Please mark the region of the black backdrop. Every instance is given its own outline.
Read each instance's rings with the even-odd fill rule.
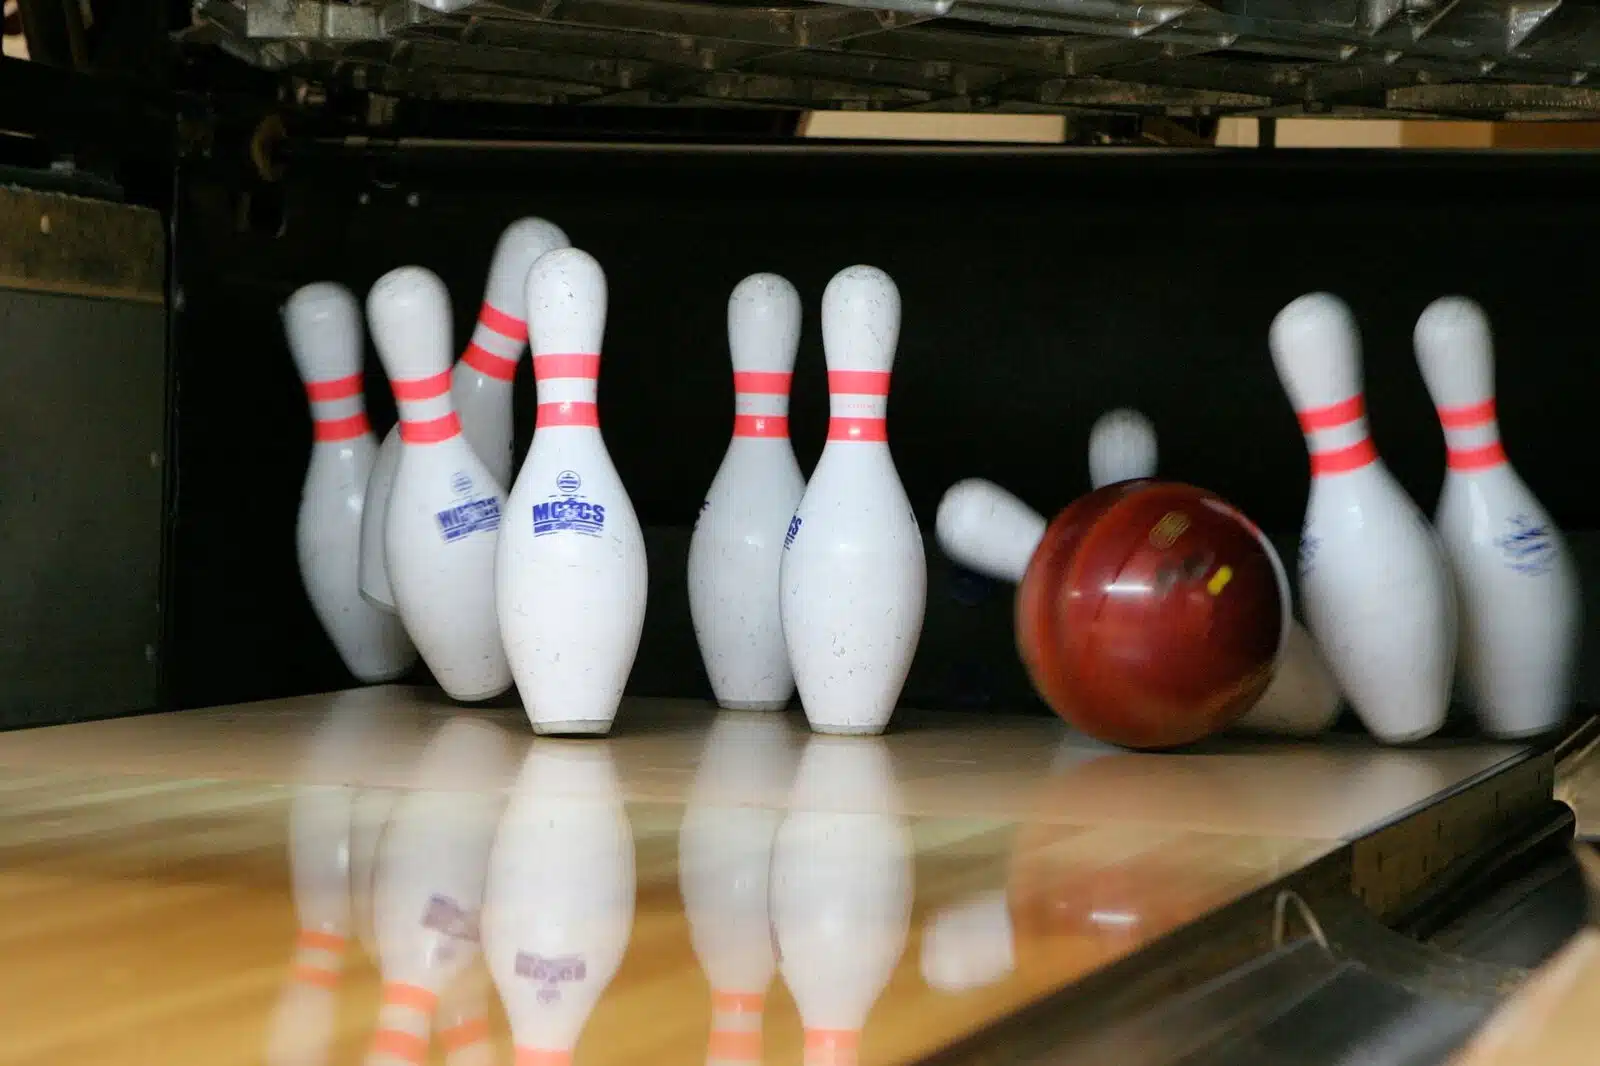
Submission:
[[[1598,165],[1583,156],[1260,153],[655,150],[550,150],[296,156],[281,187],[247,190],[198,168],[185,172],[176,213],[178,279],[184,298],[175,333],[178,459],[170,693],[181,707],[340,688],[350,683],[308,608],[296,571],[292,528],[309,445],[309,417],[277,321],[277,307],[298,284],[338,279],[361,295],[384,270],[413,261],[439,272],[454,296],[458,347],[470,333],[494,242],[503,226],[526,213],[551,218],[606,268],[611,294],[600,393],[605,438],[650,538],[651,604],[632,690],[643,695],[709,695],[690,631],[682,574],[688,530],[729,438],[732,393],[725,334],[726,296],[744,274],[775,270],[797,284],[807,309],[790,425],[805,470],[821,451],[827,398],[816,308],[832,272],[858,261],[884,267],[900,285],[904,316],[890,407],[890,445],[924,529],[930,567],[928,623],[905,697],[922,705],[1037,708],[1011,647],[1008,590],[950,571],[930,531],[940,493],[961,476],[989,476],[1051,514],[1087,488],[1086,436],[1093,419],[1112,405],[1137,405],[1159,426],[1162,474],[1207,485],[1247,509],[1268,531],[1292,537],[1305,503],[1308,464],[1295,420],[1273,372],[1264,339],[1273,313],[1301,292],[1325,287],[1350,301],[1364,331],[1369,408],[1378,445],[1403,484],[1431,512],[1442,476],[1443,442],[1409,348],[1412,323],[1431,298],[1458,291],[1484,303],[1497,330],[1501,424],[1512,459],[1563,527],[1596,526],[1591,409],[1600,385],[1592,335],[1596,297],[1588,252],[1599,230]],[[380,434],[394,418],[380,366],[368,351],[368,402]],[[518,462],[531,433],[532,375],[525,364],[517,379]]]

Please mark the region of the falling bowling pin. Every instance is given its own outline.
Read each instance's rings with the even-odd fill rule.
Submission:
[[[602,438],[596,399],[607,304],[606,278],[599,264],[587,253],[569,247],[549,253],[537,262],[527,278],[538,409],[534,438],[508,502],[508,517],[498,553],[496,603],[506,651],[532,727],[540,734],[604,734],[611,729],[637,652],[646,608],[648,577],[646,550],[636,514]]]
[[[385,540],[388,572],[400,617],[441,687],[457,700],[485,700],[505,692],[512,680],[500,640],[494,612],[495,562],[504,490],[466,442],[450,394],[450,307],[444,283],[426,268],[411,266],[393,270],[378,280],[367,298],[370,330],[394,391],[400,414],[401,453],[387,510]]]
[[[558,226],[534,216],[514,222],[501,233],[492,257],[484,297],[471,341],[451,372],[451,395],[467,442],[502,487],[511,484],[513,432],[512,385],[527,340],[525,281],[532,264],[548,250],[570,246],[567,236]],[[361,590],[370,601],[390,611],[395,610],[384,546],[384,520],[400,447],[397,426],[383,439],[365,503],[372,520],[363,524],[361,548]]]
[[[787,280],[772,274],[754,274],[737,284],[728,302],[728,331],[735,390],[735,411],[733,437],[708,492],[691,537],[688,561],[689,600],[692,620],[712,689],[720,706],[732,709],[778,709],[786,706],[795,689],[780,617],[779,579],[784,537],[806,486],[788,434],[789,388],[800,336],[801,306],[797,291]]]
[[[1337,719],[1342,701],[1338,687],[1315,644],[1300,623],[1291,619],[1285,644],[1271,682],[1255,705],[1233,724],[1232,730],[1291,736],[1314,736],[1327,730]],[[1092,485],[1097,489],[1107,484],[1157,476],[1158,439],[1153,423],[1139,411],[1120,409],[1102,415],[1090,432],[1089,461]],[[1263,536],[1262,542],[1278,563],[1276,548]]]
[[[1501,444],[1496,417],[1492,336],[1487,318],[1479,306],[1463,297],[1446,297],[1433,302],[1420,316],[1414,331],[1415,355],[1443,427],[1447,445],[1447,470],[1434,522],[1453,572],[1460,613],[1458,668],[1467,696],[1485,734],[1516,739],[1545,732],[1560,724],[1568,709],[1578,647],[1581,607],[1576,569],[1558,527],[1509,462]]]
[[[315,613],[349,671],[364,683],[391,681],[410,671],[418,656],[399,619],[367,602],[360,594],[358,579],[361,530],[365,495],[378,450],[364,410],[362,371],[364,332],[359,305],[346,287],[333,283],[316,283],[298,289],[283,306],[282,317],[290,351],[309,398],[313,423],[313,448],[302,490],[296,529],[297,555],[304,586]]]
[[[922,537],[888,445],[886,417],[890,380],[900,325],[900,297],[893,280],[877,267],[855,266],[841,271],[827,284],[822,303],[822,332],[829,378],[830,420],[826,445],[789,527],[780,572],[782,626],[799,694],[811,727],[822,734],[877,734],[886,727],[907,676],[923,625],[927,578]]]
[[[1311,486],[1300,543],[1300,597],[1308,625],[1342,691],[1369,730],[1383,742],[1400,743],[1426,738],[1443,724],[1449,704],[1456,651],[1456,606],[1449,569],[1433,529],[1378,455],[1369,433],[1364,404],[1359,333],[1349,307],[1331,294],[1313,293],[1294,300],[1274,317],[1268,340],[1278,375],[1300,421],[1311,460]]]

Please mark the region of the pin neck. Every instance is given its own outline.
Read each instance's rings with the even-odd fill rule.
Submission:
[[[807,1066],[853,1066],[858,1060],[860,1045],[860,1032],[853,1030],[807,1028],[804,1035],[803,1063]]]
[[[1358,393],[1348,398],[1329,405],[1298,411],[1298,418],[1307,443],[1313,478],[1349,473],[1367,467],[1378,460],[1377,450],[1371,439],[1365,414],[1364,394]]]
[[[883,443],[887,441],[886,420],[890,373],[886,371],[839,370],[829,372],[830,410],[828,441]]]
[[[596,353],[547,353],[535,355],[533,362],[538,398],[536,430],[564,427],[597,429],[599,425],[597,402],[597,381],[601,356]]]
[[[313,440],[318,443],[336,443],[362,436],[371,430],[364,406],[361,375],[357,373],[340,378],[307,383],[306,388],[313,424]]]
[[[1471,472],[1489,469],[1505,464],[1507,460],[1498,432],[1496,401],[1492,398],[1472,404],[1455,406],[1439,406],[1437,410],[1445,437],[1447,452],[1447,469],[1458,472]]]
[[[391,384],[397,402],[400,438],[403,442],[414,444],[436,443],[451,439],[461,433],[460,421],[455,411],[450,393],[451,375],[448,370],[421,378],[393,380]]]
[[[745,437],[786,439],[788,435],[788,423],[789,393],[792,373],[775,371],[737,371],[733,374],[735,391],[735,414],[734,437]]]
[[[472,339],[462,357],[462,362],[487,377],[504,382],[512,382],[527,336],[527,327],[523,320],[495,308],[486,300],[482,305]]]
[[[538,1048],[526,1046],[516,1046],[514,1054],[514,1066],[571,1066],[572,1056],[571,1051]]]

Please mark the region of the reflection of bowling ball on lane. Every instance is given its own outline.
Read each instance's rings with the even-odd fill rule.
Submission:
[[[1224,729],[1249,710],[1270,683],[1289,618],[1287,580],[1270,546],[1248,518],[1212,492],[1180,483],[1146,479],[1108,485],[1077,500],[1051,521],[1018,589],[1015,629],[1020,653],[1036,690],[1061,718],[1099,740],[1133,748],[1166,748],[1194,742]]]

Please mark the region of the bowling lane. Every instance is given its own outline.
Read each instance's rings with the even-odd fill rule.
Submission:
[[[373,923],[375,912],[466,916],[439,924],[441,942],[474,942],[473,887],[488,878],[491,915],[482,935],[492,963],[536,982],[532,1003],[574,1005],[575,1063],[800,1061],[804,1052],[857,1046],[861,1063],[909,1063],[1328,853],[1345,841],[1508,763],[1520,749],[1466,744],[1397,752],[1358,742],[1297,745],[1228,741],[1182,756],[1130,755],[1085,741],[1049,719],[906,714],[887,738],[812,737],[799,715],[721,713],[694,701],[628,701],[611,740],[532,740],[518,709],[463,712],[424,690],[384,687],[226,708],[16,732],[0,736],[0,896],[15,917],[0,936],[13,961],[0,982],[12,1018],[0,1063],[361,1063],[374,1034],[385,975],[373,959],[385,942],[416,945],[416,925]],[[512,1062],[513,1038],[498,996],[472,990],[478,962],[444,993],[435,1025],[468,1034],[485,1018],[487,1042],[447,1052],[436,1036],[428,1062]],[[444,738],[469,735],[484,754],[451,766]],[[522,1044],[563,1044],[559,1033],[524,1020]],[[522,871],[509,888],[494,875],[520,847]]]

